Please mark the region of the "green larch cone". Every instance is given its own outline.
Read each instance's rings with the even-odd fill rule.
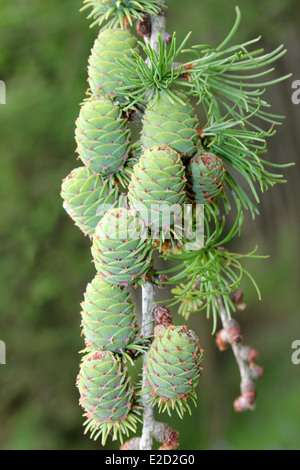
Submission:
[[[134,341],[139,331],[136,321],[135,309],[130,294],[122,287],[109,285],[98,274],[91,283],[87,287],[84,297],[84,302],[81,304],[82,308],[82,326],[87,348],[93,350],[106,350],[121,354],[125,353],[128,348],[135,349]]]
[[[102,445],[104,445],[110,432],[114,441],[119,437],[122,442],[122,434],[128,435],[129,430],[136,431],[136,423],[139,412],[135,404],[135,398],[132,383],[123,364],[122,360],[109,351],[104,352],[93,352],[84,357],[82,361],[79,374],[77,378],[77,385],[80,395],[80,404],[85,411],[84,416],[87,417],[85,434],[91,430],[91,438],[95,439],[102,435]]]
[[[119,192],[117,188],[110,188],[108,181],[101,178],[99,174],[93,173],[85,167],[80,167],[73,170],[63,181],[61,195],[64,200],[63,206],[66,211],[80,229],[86,235],[92,236],[98,223],[105,214],[107,210],[114,207],[118,204],[119,196]]]
[[[145,223],[145,225],[156,231],[167,229],[172,225],[181,214],[182,210],[181,206],[185,199],[185,184],[186,186],[185,170],[180,157],[177,153],[166,146],[150,148],[141,156],[139,162],[134,166],[129,188],[128,196],[131,207]]]
[[[204,204],[208,202],[213,202],[216,197],[220,194],[223,189],[223,183],[226,170],[221,159],[211,152],[203,151],[199,151],[190,161],[187,167],[188,190],[191,200],[198,204]]]
[[[145,14],[152,15],[156,15],[160,8],[160,4],[159,0],[87,0],[83,1],[87,5],[81,10],[91,7],[92,11],[88,17],[95,19],[91,26],[91,27],[97,24],[101,25],[108,20],[106,27],[111,27],[117,25],[122,27],[129,22],[132,26],[132,19],[140,19],[142,20]]]
[[[92,253],[96,268],[102,278],[110,284],[117,284],[123,286],[142,282],[152,263],[152,255],[153,249],[152,240],[147,237],[147,231],[142,221],[131,211],[123,208],[113,209],[107,212],[96,228],[95,234],[93,240]]]
[[[178,153],[184,158],[193,156],[197,151],[197,144],[199,140],[199,123],[194,110],[187,96],[180,91],[174,92],[185,105],[178,102],[171,102],[166,92],[161,92],[157,101],[151,100],[144,116],[141,143],[144,148],[149,148],[155,145],[161,145],[165,144]]]
[[[101,31],[98,37],[95,41],[89,60],[88,75],[89,73],[89,84],[93,95],[100,97],[108,94],[112,99],[118,100],[120,104],[124,101],[124,97],[118,95],[117,89],[121,86],[125,86],[129,85],[125,78],[128,73],[124,66],[120,65],[117,60],[126,58],[131,58],[133,50],[137,47],[137,40],[133,37],[129,31],[120,29],[108,29],[110,30]]]
[[[122,171],[127,160],[130,147],[130,131],[127,127],[127,120],[123,118],[120,108],[109,99],[104,97],[100,99],[89,100],[82,106],[79,117],[76,122],[76,126],[75,136],[77,144],[77,150],[81,159],[86,166],[93,171],[105,176],[111,176]]]
[[[195,389],[202,370],[201,366],[203,351],[199,345],[198,339],[192,330],[188,330],[186,326],[169,326],[167,329],[162,326],[158,326],[155,331],[156,335],[151,347],[147,354],[146,375],[146,388],[144,392],[148,398],[149,402],[158,405],[160,411],[167,410],[170,415],[171,410],[176,410],[181,418],[187,408],[191,413],[187,400],[191,398],[196,406],[196,394]]]

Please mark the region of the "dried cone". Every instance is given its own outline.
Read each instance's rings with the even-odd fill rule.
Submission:
[[[118,59],[131,58],[137,45],[137,39],[133,37],[129,31],[116,28],[115,29],[101,30],[95,42],[89,60],[88,75],[89,73],[89,84],[93,95],[100,97],[108,94],[112,99],[117,99],[121,105],[125,98],[118,96],[117,88],[123,85],[130,85],[122,75],[128,75],[127,69],[118,62]]]
[[[136,345],[134,343],[136,336],[139,332],[134,311],[134,306],[130,294],[124,289],[118,286],[112,286],[106,283],[98,274],[91,283],[87,287],[82,306],[82,326],[87,348],[93,350],[105,350],[117,353],[122,354],[128,349],[135,349]]]
[[[134,393],[130,378],[128,377],[127,370],[120,359],[107,350],[106,352],[93,352],[84,357],[80,368],[80,372],[77,378],[77,385],[80,395],[80,404],[84,410],[87,418],[85,432],[91,431],[91,438],[95,439],[102,435],[102,445],[104,445],[110,432],[112,432],[112,437],[114,441],[119,437],[122,442],[122,434],[128,435],[128,430],[136,430],[136,417],[139,413],[134,402]]]
[[[150,227],[156,231],[170,227],[181,214],[181,206],[185,199],[185,190],[186,180],[184,174],[184,167],[179,155],[168,147],[165,146],[161,147],[154,147],[145,151],[138,163],[134,166],[130,184],[128,196],[131,208],[136,211],[141,219],[145,222],[146,226]]]
[[[107,211],[105,215],[96,228],[95,234],[93,240],[92,252],[96,268],[102,278],[110,284],[117,284],[123,286],[134,284],[143,280],[147,272],[151,267],[153,247],[151,239],[147,238],[147,231],[142,221],[130,210],[120,208]]]
[[[197,151],[197,143],[199,140],[199,123],[194,110],[189,101],[187,96],[178,90],[175,94],[184,103],[176,102],[171,102],[167,92],[161,92],[158,99],[150,101],[149,105],[144,115],[142,136],[141,139],[142,146],[149,148],[155,145],[167,145],[173,150],[180,154],[182,158],[193,156]]]
[[[210,152],[199,151],[196,156],[191,159],[187,167],[188,183],[188,189],[191,199],[197,204],[204,204],[208,202],[212,202],[221,192],[223,189],[223,183],[226,171],[220,158]]]
[[[109,99],[105,98],[93,99],[88,101],[82,106],[79,117],[76,122],[76,126],[75,136],[77,144],[77,150],[80,157],[84,164],[93,171],[105,176],[109,176],[122,171],[127,158],[130,147],[130,131],[127,127],[127,120],[122,117],[121,109]]]
[[[71,172],[63,181],[61,195],[64,200],[63,206],[66,211],[80,229],[86,235],[92,236],[98,223],[102,218],[107,210],[117,205],[119,198],[119,192],[117,188],[110,188],[108,181],[101,178],[99,174],[93,173],[85,167],[79,167]]]
[[[195,389],[202,370],[201,367],[203,352],[198,342],[198,339],[192,330],[188,330],[186,326],[171,326],[165,329],[159,329],[159,332],[155,338],[150,349],[147,354],[146,374],[147,384],[145,391],[149,399],[150,403],[158,405],[160,411],[167,410],[170,415],[171,410],[176,410],[181,418],[186,409],[191,410],[187,402],[190,397],[196,406],[196,394]]]

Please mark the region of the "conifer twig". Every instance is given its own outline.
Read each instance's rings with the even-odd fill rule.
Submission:
[[[222,351],[226,350],[230,346],[235,357],[239,370],[241,378],[241,384],[240,386],[241,394],[234,402],[234,408],[236,412],[242,412],[255,409],[256,394],[256,387],[254,381],[261,378],[264,373],[264,369],[256,365],[258,354],[255,350],[242,344],[242,331],[239,324],[236,320],[229,318],[223,303],[222,297],[218,295],[219,311],[223,329],[218,332],[216,341],[219,348]]]
[[[146,281],[145,285],[142,289],[142,337],[148,337],[153,335],[154,321],[153,313],[154,295],[154,285],[150,281]],[[153,442],[153,433],[155,426],[153,406],[147,402],[146,396],[143,400],[143,430],[139,445],[140,450],[151,450]],[[146,373],[145,369],[146,365],[146,354],[144,354],[143,361],[143,370],[142,389],[144,389],[146,384]]]
[[[133,438],[121,446],[121,450],[152,450],[153,442],[153,437],[162,444],[159,450],[172,450],[176,449],[179,443],[179,437],[178,432],[174,430],[164,423],[155,422],[153,405],[148,403],[146,398],[143,403],[144,412],[143,413],[143,429],[141,438]],[[143,317],[142,332],[142,337],[148,337],[153,335],[154,323],[153,307],[154,305],[154,284],[149,281],[145,281],[145,285],[142,289],[142,311]],[[143,372],[142,389],[144,389],[146,384],[146,376],[145,372],[146,360],[146,355],[144,355],[143,366]]]
[[[145,40],[146,44],[149,40],[152,49],[158,53],[159,49],[159,43],[158,38],[160,34],[164,42],[167,42],[170,35],[166,31],[166,17],[165,4],[165,0],[159,0],[161,4],[161,9],[158,15],[151,17],[151,33],[150,37],[145,36]]]
[[[174,450],[178,447],[179,443],[179,436],[178,432],[169,427],[167,424],[154,422],[153,437],[159,442],[163,444],[158,450]],[[133,438],[125,443],[121,446],[120,450],[141,450],[140,446],[141,442],[141,438]]]

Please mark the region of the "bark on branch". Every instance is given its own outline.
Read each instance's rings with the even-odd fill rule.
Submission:
[[[147,280],[142,290],[142,337],[148,337],[153,335],[154,323],[153,311],[154,301],[154,285]],[[139,445],[140,450],[151,450],[153,443],[153,432],[155,428],[154,413],[153,407],[147,403],[147,397],[143,396],[143,430]],[[146,373],[145,369],[146,365],[146,354],[144,354],[143,361],[143,367],[142,390],[145,388],[146,377]]]

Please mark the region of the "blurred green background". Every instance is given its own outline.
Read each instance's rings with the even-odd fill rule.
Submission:
[[[62,208],[59,194],[61,181],[76,164],[75,156],[74,125],[87,85],[87,59],[98,28],[90,30],[84,14],[79,13],[81,0],[53,0],[46,2],[31,0],[0,0],[0,78],[7,84],[7,105],[0,105],[0,150],[1,154],[0,183],[1,190],[0,247],[0,339],[6,342],[8,364],[0,367],[0,449],[101,449],[100,444],[83,435],[81,414],[75,382],[83,342],[80,336],[80,303],[86,285],[94,276],[89,243],[73,225]],[[284,171],[289,183],[269,190],[262,199],[261,216],[254,221],[247,217],[242,237],[235,242],[234,250],[249,251],[258,243],[260,253],[272,255],[269,259],[251,261],[248,265],[261,287],[263,300],[259,302],[253,289],[247,282],[244,287],[247,310],[237,315],[244,329],[244,341],[260,351],[260,364],[266,368],[266,375],[258,384],[258,402],[256,411],[240,415],[233,414],[232,403],[239,393],[239,375],[231,352],[219,353],[211,335],[211,322],[205,320],[205,314],[195,315],[189,324],[196,330],[206,352],[204,373],[198,390],[199,404],[191,418],[167,420],[181,433],[181,449],[300,449],[300,367],[291,363],[291,343],[300,337],[299,304],[299,165]],[[268,158],[277,162],[299,161],[300,149],[299,131],[300,107],[292,104],[292,82],[300,78],[300,0],[244,0],[239,2],[243,19],[235,41],[245,41],[263,33],[262,45],[268,51],[284,42],[289,51],[277,65],[276,76],[293,72],[293,77],[267,92],[275,111],[287,117],[269,146]],[[203,2],[198,0],[169,0],[168,31],[176,30],[180,39],[191,29],[193,42],[218,45],[234,22],[236,0]],[[107,448],[117,448],[109,442]],[[182,323],[177,316],[174,322]]]

